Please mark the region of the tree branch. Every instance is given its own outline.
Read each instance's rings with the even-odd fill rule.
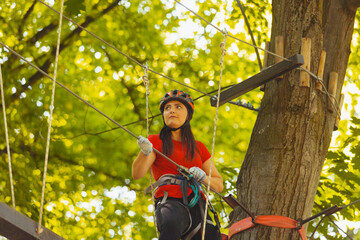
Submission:
[[[21,24],[20,24],[18,32],[19,37],[19,41],[21,41],[23,38],[22,31],[23,33],[22,29],[27,19],[30,15],[33,10],[35,5],[37,2],[37,0],[34,0],[34,1],[28,10],[25,14],[22,20],[21,19]]]
[[[39,72],[37,72],[31,76],[27,84],[23,85],[19,91],[12,95],[11,100],[12,102],[19,99],[20,95],[29,89],[29,87],[36,83],[36,82],[44,76]],[[103,16],[118,5],[119,0],[117,0],[111,4],[101,12],[101,13],[98,17],[87,16],[84,22],[81,26],[85,28],[86,27],[100,17]],[[83,31],[82,28],[78,27],[62,40],[63,42],[60,47],[59,53],[61,52],[69,46],[70,46],[71,41],[74,37],[78,35]],[[37,33],[34,37],[30,39],[30,43],[34,43],[42,37],[44,36],[55,28],[56,28],[57,24],[52,23],[41,31]],[[40,68],[45,72],[48,72],[49,68],[53,61],[53,56],[55,55],[56,47],[54,44],[51,48],[51,53],[49,57],[45,62]]]
[[[345,0],[344,3],[347,7],[348,8],[354,11],[356,11],[358,7],[359,9],[360,5],[360,1],[358,0]]]

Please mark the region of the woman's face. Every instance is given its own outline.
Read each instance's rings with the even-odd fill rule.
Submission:
[[[178,101],[174,100],[165,104],[164,109],[163,115],[165,124],[170,127],[173,128],[177,128],[182,126],[185,122],[187,118],[188,112],[186,106],[182,103]]]

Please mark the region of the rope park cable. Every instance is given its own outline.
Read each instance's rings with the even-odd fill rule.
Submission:
[[[46,148],[44,165],[44,169],[42,187],[41,201],[40,208],[39,219],[37,233],[39,234],[43,231],[42,227],[42,223],[43,209],[44,203],[45,189],[46,183],[47,169],[49,156],[50,140],[51,131],[52,119],[54,107],[55,92],[56,86],[57,71],[59,54],[60,50],[61,34],[63,14],[64,0],[61,0],[61,11],[58,30],[58,34],[56,52],[55,58],[54,75],[53,79],[52,92],[49,117],[48,131],[46,143]]]
[[[52,80],[53,80],[54,85],[55,83],[57,84],[78,98],[90,107],[92,108],[107,118],[115,124],[136,138],[139,138],[121,125],[115,122],[115,121],[108,117],[93,106],[64,86],[60,83],[56,81],[56,73],[53,79],[46,73],[41,70],[11,49],[2,43],[0,42],[1,46],[2,45],[16,55],[17,55],[30,65],[35,68],[44,75]],[[182,85],[204,94],[205,95],[212,97],[214,97],[208,94],[186,85],[182,83],[172,79],[164,75],[158,73],[152,70],[147,68],[148,70],[152,72],[168,79],[176,82]],[[309,71],[305,69],[300,69],[306,71],[314,77],[318,79],[319,81],[319,77]],[[145,68],[144,66],[139,63],[135,60],[136,63]],[[218,90],[219,91],[218,98],[220,93],[221,88],[220,86]],[[325,86],[321,78],[321,85],[322,83],[324,87]],[[129,58],[131,57],[129,57],[121,52],[120,53]],[[147,114],[147,126],[148,124],[148,112]],[[287,59],[280,56],[277,57],[279,57],[286,60]],[[38,1],[40,2],[44,4],[44,3],[39,0]],[[84,27],[83,30],[87,31]],[[229,35],[227,36],[231,37],[233,36]],[[276,54],[270,53],[272,54],[277,56]],[[260,49],[266,51],[268,50]],[[330,97],[328,93],[326,94]],[[179,2],[175,0],[175,1],[179,3]],[[253,46],[257,48],[259,47]],[[175,164],[177,163],[172,162]],[[62,13],[59,14],[62,15]],[[56,67],[55,70],[56,72]]]
[[[14,209],[16,207],[15,200],[14,188],[12,171],[11,156],[9,140],[8,131],[7,121],[6,114],[6,107],[4,94],[3,83],[1,68],[1,63],[0,66],[0,81],[1,95],[3,110],[4,126],[6,142],[8,159],[9,176],[10,180],[10,184],[12,200],[12,205]]]
[[[150,133],[149,116],[149,103],[148,99],[150,94],[150,85],[148,75],[148,66],[146,63],[144,69],[144,74],[142,77],[143,82],[146,89],[146,95],[145,93],[146,103],[146,125],[147,135],[145,136],[149,137]],[[155,205],[155,197],[153,185],[153,175],[151,170],[150,172],[151,190],[151,195],[153,203],[154,207]],[[153,218],[154,216],[154,221],[157,237],[159,237],[159,234],[157,226],[156,215],[154,210]]]
[[[0,45],[1,45],[20,58],[25,62],[53,81],[54,82],[77,98],[90,107],[99,113],[118,126],[137,139],[140,138],[137,136],[133,133],[102,112],[94,106],[85,100],[69,89],[59,82],[53,78],[48,74],[33,64],[25,58],[6,45],[1,42],[0,41]],[[153,151],[154,151],[178,167],[179,172],[183,174],[189,174],[189,172],[187,168],[183,166],[178,164],[168,157],[161,152],[154,148],[153,147]],[[210,189],[215,193],[223,197],[221,194],[210,188],[210,186],[204,183],[203,184]],[[39,234],[41,232],[40,228],[39,230]]]
[[[324,90],[322,92],[326,94],[329,98],[330,99],[335,99],[335,104],[331,101],[330,101],[336,111],[338,116],[340,116],[341,112],[338,107],[339,105],[337,101],[327,90],[325,85],[324,80],[317,75],[313,73],[309,70],[299,66],[298,70],[304,71],[311,75],[315,80],[320,82],[323,87]],[[254,44],[249,43],[229,34],[227,34],[229,37],[248,45],[274,56],[280,59],[287,61],[289,61],[289,59],[263,48],[259,47]],[[174,0],[174,1],[188,10],[200,19],[204,21],[215,29],[223,34],[225,33],[219,28],[202,17],[194,11],[189,8],[177,0]],[[247,19],[242,9],[242,7],[241,3],[237,0],[238,3],[244,15],[244,18]],[[260,68],[262,67],[260,59],[259,62]],[[250,31],[250,35],[252,35],[251,30]]]
[[[70,18],[64,15],[63,17],[91,35],[111,48],[124,56],[136,64],[143,68],[146,67],[133,58],[129,56],[93,33]],[[323,79],[318,76],[310,71],[300,66],[299,70],[304,71],[311,75],[317,81],[322,84],[323,88],[322,92],[326,94],[330,99],[334,99],[334,103],[330,101],[336,111],[338,116],[340,116],[341,112],[338,107],[338,103],[336,99],[327,92]],[[286,58],[268,50],[247,42],[238,38],[227,33],[227,36],[233,39],[253,47],[276,57],[286,61],[290,60]],[[215,97],[209,94],[178,81],[163,74],[157,72],[149,68],[148,67],[148,71],[149,71],[162,77],[166,78],[171,81],[175,82],[185,87],[201,93],[205,95],[211,97]],[[183,4],[176,0],[173,0],[177,3],[185,8],[191,12],[200,19],[204,21],[211,26],[224,35],[224,32],[216,26],[208,21],[192,10]],[[248,109],[258,111],[254,108],[249,104],[244,104],[240,101],[235,102],[230,100],[229,103],[234,105],[241,106]],[[42,0],[36,0],[58,14],[61,14],[57,10],[43,2]],[[261,66],[261,61],[259,61],[259,65]]]
[[[212,143],[212,150],[210,162],[209,179],[209,183],[207,188],[206,197],[205,212],[203,221],[203,225],[202,230],[203,228],[202,236],[202,240],[204,240],[205,237],[206,227],[207,211],[209,203],[209,195],[211,183],[212,168],[215,150],[215,144],[216,132],[218,117],[218,112],[220,104],[221,85],[223,72],[224,58],[226,54],[226,50],[225,45],[226,47],[227,33],[225,29],[225,33],[223,36],[223,41],[224,42],[220,43],[221,50],[220,71],[220,77],[218,85],[218,89],[217,100],[216,108],[215,119]]]
[[[143,68],[145,68],[145,66],[133,58],[123,52],[114,46],[110,44],[90,31],[79,24],[70,18],[64,15],[63,16],[63,17],[91,35],[97,39],[117,52],[121,54],[127,58],[131,61]],[[203,94],[204,96],[213,97],[213,96],[208,93],[202,91],[185,84],[167,76],[157,72],[149,68],[148,67],[148,71],[165,78],[169,80],[177,83],[185,87],[193,90]],[[257,111],[258,110],[252,107],[248,105],[250,104],[243,104],[239,102],[230,101],[229,103],[234,105],[241,106],[248,109]],[[60,14],[57,10],[51,7],[45,3],[41,0],[36,0],[58,14]]]

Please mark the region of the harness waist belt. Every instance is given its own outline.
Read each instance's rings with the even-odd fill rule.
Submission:
[[[159,178],[156,182],[145,189],[145,195],[153,190],[154,190],[163,185],[170,185],[168,184],[175,185],[181,185],[181,183],[184,179],[182,176],[178,175],[169,174],[165,174]]]

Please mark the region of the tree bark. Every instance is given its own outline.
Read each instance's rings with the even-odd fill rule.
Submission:
[[[300,70],[294,70],[279,80],[274,80],[266,84],[266,88],[256,123],[254,127],[250,143],[237,182],[238,199],[252,212],[256,215],[279,215],[289,217],[293,219],[306,218],[312,215],[312,209],[322,168],[331,139],[337,112],[328,112],[329,97],[326,93],[317,91],[315,78],[311,78],[310,87],[299,87]],[[329,72],[337,72],[339,77],[335,99],[339,100],[348,61],[355,17],[355,13],[358,6],[354,1],[323,0],[273,0],[273,17],[271,43],[271,49],[274,53],[275,36],[284,36],[286,58],[301,51],[301,38],[311,38],[312,45],[310,71],[316,74],[318,69],[321,51],[325,50],[327,54],[324,73],[324,83],[327,87]],[[293,229],[273,228],[259,225],[236,235],[231,239],[299,239],[299,233]],[[235,212],[235,221],[248,217],[244,212]],[[270,57],[269,62],[274,64],[274,57]]]

